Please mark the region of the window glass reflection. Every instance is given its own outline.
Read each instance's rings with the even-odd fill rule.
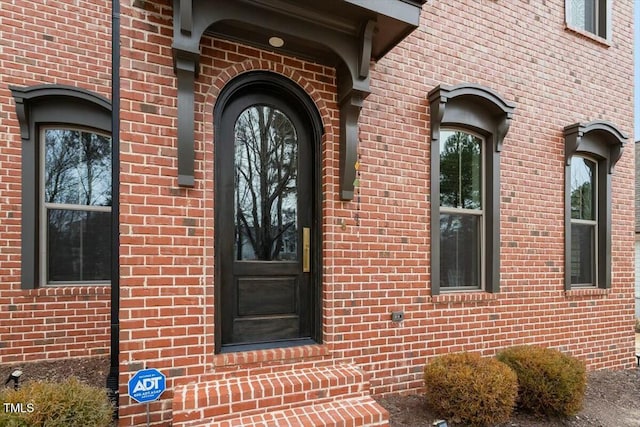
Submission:
[[[567,20],[569,25],[591,32],[595,32],[595,13],[597,0],[569,0],[567,15]]]
[[[111,212],[106,212],[50,209],[47,216],[48,236],[48,282],[89,281],[105,281],[111,279]]]
[[[254,105],[243,111],[236,122],[234,131],[235,139],[235,201],[235,234],[234,247],[237,260],[297,260],[298,244],[297,193],[298,144],[296,131],[291,121],[282,111],[266,105]]]
[[[111,206],[112,199],[111,192],[111,138],[106,136],[77,130],[59,129],[47,129],[44,133],[45,137],[44,158],[45,169],[44,174],[44,195],[46,203],[68,204],[102,206]]]
[[[42,227],[41,244],[47,249],[42,261],[42,279],[45,283],[102,282],[111,280],[111,262],[112,146],[110,137],[85,130],[51,128],[43,130],[41,174]]]
[[[595,274],[595,225],[587,224],[571,224],[571,284],[594,284]]]
[[[440,287],[480,287],[481,267],[481,252],[480,248],[481,236],[481,216],[469,214],[440,214]]]
[[[440,135],[440,206],[445,207],[468,209],[482,209],[481,155],[482,139],[464,132],[443,130]]]
[[[595,162],[579,156],[573,156],[571,162],[571,219],[595,220],[596,216],[595,201],[596,203],[594,179],[596,167]]]

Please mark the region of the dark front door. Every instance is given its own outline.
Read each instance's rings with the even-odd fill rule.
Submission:
[[[277,93],[252,91],[231,99],[222,112],[219,133],[216,137],[217,196],[217,218],[216,247],[221,291],[217,307],[221,312],[221,350],[225,351],[285,345],[308,340],[312,337],[313,305],[312,273],[315,267],[312,261],[314,191],[313,186],[312,133],[303,113],[278,97]]]

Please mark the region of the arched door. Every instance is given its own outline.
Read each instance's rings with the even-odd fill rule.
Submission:
[[[314,146],[316,142],[312,124],[302,105],[277,86],[255,83],[230,95],[218,117],[216,136],[216,251],[218,292],[216,309],[219,313],[216,344],[219,352],[294,345],[313,341],[316,337],[315,315],[318,305],[316,283],[318,268],[316,222],[314,216],[315,207]]]

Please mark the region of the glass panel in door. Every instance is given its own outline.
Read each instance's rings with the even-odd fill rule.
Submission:
[[[298,257],[298,198],[297,189],[298,167],[298,144],[296,131],[291,121],[282,111],[267,105],[253,105],[242,112],[236,122],[234,132],[235,137],[234,200],[234,222],[235,228],[234,247],[235,259],[239,261],[295,261]]]

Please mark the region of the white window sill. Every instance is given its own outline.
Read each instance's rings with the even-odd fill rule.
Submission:
[[[565,31],[576,34],[593,42],[600,45],[608,48],[613,45],[611,40],[601,37],[595,34],[580,28],[572,26],[566,23],[565,24]]]

